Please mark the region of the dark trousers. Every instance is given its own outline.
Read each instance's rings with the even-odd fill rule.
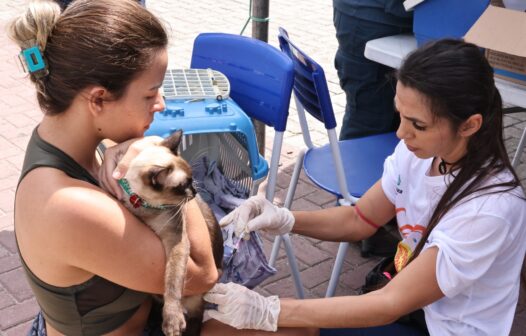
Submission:
[[[335,63],[341,87],[346,95],[346,109],[341,128],[340,136],[341,140],[394,131],[398,127],[399,117],[394,111],[393,102],[395,90],[395,81],[393,76],[389,77],[393,69],[373,61],[366,59],[364,55],[365,45],[367,41],[387,36],[410,32],[410,29],[373,22],[346,15],[335,8],[333,20],[339,46],[335,58]]]

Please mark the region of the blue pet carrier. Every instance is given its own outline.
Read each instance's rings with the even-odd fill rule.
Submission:
[[[247,191],[247,196],[256,194],[259,185],[265,178],[268,172],[268,162],[259,155],[254,127],[250,119],[229,96],[229,83],[224,75],[210,69],[168,69],[163,84],[166,107],[164,111],[155,114],[154,120],[145,135],[156,135],[166,137],[178,129],[182,129],[184,133],[182,144],[180,148],[181,155],[193,165],[205,156],[208,162],[213,162],[230,182]]]

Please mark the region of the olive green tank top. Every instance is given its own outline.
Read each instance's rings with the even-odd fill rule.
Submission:
[[[130,318],[150,294],[128,289],[96,275],[84,283],[68,287],[58,287],[45,283],[33,274],[21,257],[23,267],[27,276],[29,283],[47,322],[57,330],[66,335],[79,335],[94,336],[107,333],[119,327]],[[40,138],[35,128],[28,144],[21,175],[19,182],[32,170],[39,167],[52,167],[60,170],[73,178],[85,181],[94,185],[98,185],[97,181],[82,167],[64,152]]]

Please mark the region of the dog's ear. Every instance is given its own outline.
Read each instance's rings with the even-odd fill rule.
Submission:
[[[178,150],[182,137],[183,133],[182,129],[179,129],[173,133],[168,137],[161,142],[161,146],[162,145],[169,148],[175,155],[179,155]]]

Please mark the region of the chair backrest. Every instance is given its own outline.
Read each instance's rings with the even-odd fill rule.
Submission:
[[[275,133],[266,191],[266,198],[272,201],[274,197],[279,160],[283,139],[283,133],[286,127],[294,77],[294,69],[292,61],[278,49],[262,41],[238,35],[219,33],[201,33],[194,42],[191,64],[191,68],[210,68],[222,72],[230,80],[230,96],[243,110],[247,115],[275,129]]]
[[[295,74],[293,90],[296,101],[296,105],[304,141],[308,148],[313,148],[314,146],[311,140],[309,130],[305,116],[305,110],[316,119],[323,123],[326,128],[339,190],[338,194],[342,195],[346,204],[354,204],[358,199],[349,193],[347,182],[345,175],[343,162],[336,134],[336,122],[324,72],[322,67],[292,43],[289,38],[287,31],[280,27],[278,37],[281,50],[293,61]]]
[[[280,27],[278,37],[281,50],[288,55],[293,62],[295,74],[293,90],[297,99],[308,113],[318,120],[324,123],[326,129],[331,129],[336,127],[336,122],[324,71],[322,67],[292,43],[289,38],[287,31]]]
[[[209,68],[220,71],[227,76],[231,85],[231,96],[238,105],[252,118],[262,122],[278,131],[284,131],[286,127],[292,86],[294,74],[293,67],[291,60],[273,46],[259,40],[243,36],[223,33],[201,33],[194,42],[191,64],[191,68]]]

